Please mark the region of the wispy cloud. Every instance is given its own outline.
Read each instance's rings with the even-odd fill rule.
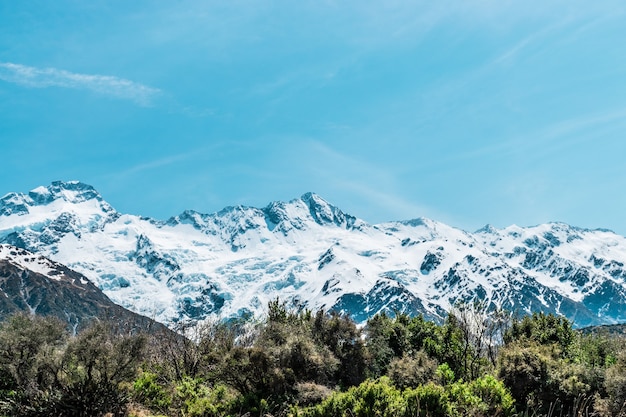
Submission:
[[[111,178],[121,180],[127,180],[135,176],[156,171],[160,171],[168,169],[178,164],[188,163],[191,161],[211,157],[219,158],[215,156],[221,150],[243,145],[230,141],[217,141],[206,145],[192,148],[184,152],[155,158],[138,163],[105,175],[106,178]]]
[[[407,219],[424,216],[432,217],[434,213],[432,209],[420,204],[412,202],[400,195],[371,186],[365,182],[338,180],[333,184],[345,192],[353,193],[360,196],[371,204],[389,212],[393,217],[384,220]]]
[[[40,68],[7,62],[0,62],[0,80],[33,88],[59,87],[91,91],[98,94],[132,101],[141,106],[149,106],[161,92],[161,90],[125,79],[106,75],[73,73],[65,70],[54,68]]]
[[[439,218],[444,217],[443,213],[437,213],[432,209],[405,197],[407,191],[397,192],[400,182],[391,168],[379,166],[371,161],[362,160],[352,155],[338,151],[328,145],[318,141],[309,141],[307,145],[309,154],[318,156],[311,159],[326,161],[322,166],[315,164],[311,169],[318,178],[325,178],[325,182],[330,183],[344,194],[356,196],[366,201],[372,206],[378,207],[386,212],[390,219],[396,219],[413,218],[419,216],[426,216]]]
[[[531,49],[537,49],[536,45],[540,45],[548,37],[552,34],[569,26],[573,26],[579,23],[577,20],[570,17],[566,17],[553,24],[551,24],[531,33],[519,41],[486,66],[489,68],[493,65],[511,65],[515,63],[515,60],[524,50],[533,48]]]
[[[511,137],[506,137],[482,146],[478,146],[467,151],[449,154],[433,161],[433,165],[452,165],[461,161],[479,160],[491,160],[507,158],[517,155],[527,159],[545,157],[559,154],[562,150],[593,141],[602,141],[602,135],[607,131],[618,129],[623,129],[624,121],[626,117],[626,108],[619,108],[612,111],[586,115],[581,115],[542,126],[536,129],[521,133]]]
[[[127,177],[144,172],[166,167],[178,163],[183,162],[191,158],[197,154],[197,150],[192,152],[183,153],[176,155],[168,156],[135,165],[127,169],[113,174],[117,177]]]

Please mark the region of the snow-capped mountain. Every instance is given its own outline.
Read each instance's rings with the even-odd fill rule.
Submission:
[[[273,202],[264,208],[230,207],[209,215],[188,210],[165,221],[118,213],[90,186],[79,182],[54,182],[50,186],[37,188],[27,194],[11,193],[0,199],[0,241],[47,256],[86,275],[114,301],[132,310],[169,324],[182,319],[200,320],[214,313],[226,317],[243,314],[262,314],[269,300],[277,298],[313,309],[334,309],[350,313],[359,322],[382,310],[421,313],[430,318],[440,318],[456,303],[478,301],[520,312],[543,311],[564,314],[579,326],[626,321],[626,238],[605,230],[585,230],[558,223],[525,228],[514,226],[499,230],[488,226],[472,234],[425,218],[372,225],[343,212],[312,192],[288,202]]]
[[[58,263],[52,261],[39,254],[35,254],[21,248],[5,244],[0,244],[0,318],[19,312],[56,317],[67,324],[75,332],[87,326],[93,319],[104,320],[109,319],[124,323],[126,330],[139,328],[143,330],[162,330],[163,326],[152,322],[152,320],[127,310],[111,301],[106,295],[84,276]]]

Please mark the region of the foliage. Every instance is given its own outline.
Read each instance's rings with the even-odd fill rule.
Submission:
[[[178,407],[183,415],[191,417],[216,417],[229,415],[237,399],[236,395],[229,388],[222,384],[212,387],[208,386],[200,380],[187,377],[176,387],[176,394]]]
[[[0,412],[10,415],[20,416],[25,415],[44,415],[54,412],[56,400],[60,392],[51,393],[47,388],[54,384],[60,367],[62,353],[61,349],[68,339],[68,335],[62,323],[55,319],[49,318],[34,317],[23,314],[16,314],[0,325],[0,372],[2,383],[2,388],[0,402]]]
[[[613,360],[608,364],[604,377],[602,389],[597,390],[595,406],[599,416],[622,416],[626,415],[626,351],[623,346],[616,352]],[[599,395],[604,391],[605,395]]]
[[[528,341],[532,341],[542,345],[548,345],[553,344],[558,347],[563,356],[568,355],[576,337],[571,322],[564,317],[540,312],[524,317],[520,320],[514,320],[509,329],[504,336],[504,342],[508,344],[518,340]]]
[[[498,375],[510,389],[520,408],[533,410],[543,413],[575,413],[580,407],[593,408],[595,402],[606,404],[602,399],[605,395],[605,378],[611,373],[605,368],[615,362],[615,354],[611,343],[606,339],[575,333],[567,320],[548,315],[535,314],[513,323],[510,332],[504,337],[507,343],[499,355]]]
[[[145,405],[151,409],[161,412],[165,412],[172,405],[172,396],[165,388],[164,384],[158,380],[158,375],[151,372],[144,371],[134,382],[132,387],[134,400]]]
[[[71,339],[66,348],[63,356],[60,378],[62,395],[59,407],[69,415],[77,415],[78,410],[90,409],[93,414],[103,414],[110,412],[116,415],[122,415],[129,398],[128,392],[123,388],[123,384],[134,379],[143,354],[145,338],[140,336],[128,336],[115,334],[113,329],[102,323],[96,323],[76,337]]]
[[[362,417],[378,416],[382,417],[421,416],[441,417],[456,416],[510,416],[513,411],[513,399],[502,383],[491,376],[486,376],[469,383],[458,381],[445,387],[432,382],[402,391],[395,387],[389,378],[383,377],[376,380],[368,380],[356,387],[352,387],[348,391],[336,393],[316,406],[297,411],[299,415],[314,417],[336,416],[341,417],[349,416]]]
[[[479,403],[484,415],[493,416],[506,416],[511,415],[514,409],[514,405],[515,401],[510,392],[503,382],[490,375],[485,375],[468,383],[468,387],[470,394],[481,399]]]
[[[348,416],[361,417],[365,417],[376,416],[381,417],[402,416],[406,407],[405,401],[400,391],[392,385],[391,381],[386,377],[382,377],[377,380],[368,380],[355,387],[351,387],[347,392],[337,392],[318,405],[301,411],[301,416],[320,417],[344,417]]]
[[[412,416],[444,417],[458,415],[457,407],[452,402],[448,391],[443,386],[430,382],[404,392],[407,404],[406,414]]]
[[[367,364],[369,359],[362,337],[361,331],[350,317],[333,312],[329,314],[320,309],[311,324],[311,335],[314,341],[329,351],[338,363],[334,373],[328,381],[331,385],[338,384],[342,386],[354,386],[365,380]]]
[[[109,413],[123,416],[128,397],[124,384],[133,379],[143,351],[144,339],[138,336],[121,336],[114,333],[110,327],[97,323],[76,337],[69,337],[63,325],[55,319],[23,315],[15,315],[0,326],[0,373],[3,385],[0,395],[0,410],[7,415],[18,416],[99,416]]]
[[[570,321],[543,313],[507,321],[511,316],[499,311],[490,312],[481,305],[457,306],[441,324],[403,314],[380,314],[372,317],[362,329],[348,317],[334,312],[300,310],[274,299],[268,306],[268,315],[262,320],[210,320],[195,326],[180,325],[179,333],[165,332],[152,336],[120,334],[119,329],[99,322],[72,337],[57,320],[18,314],[0,324],[0,415],[23,416],[165,416],[169,417],[259,415],[328,416],[460,416],[569,415],[626,416],[626,350],[622,340],[607,334],[582,334],[572,329]]]
[[[437,360],[430,358],[424,351],[419,351],[412,355],[405,355],[401,358],[394,358],[388,366],[388,375],[396,387],[402,389],[416,387],[427,383],[434,380],[437,367]]]

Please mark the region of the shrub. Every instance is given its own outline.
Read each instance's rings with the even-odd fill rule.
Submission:
[[[556,345],[564,358],[568,355],[575,339],[575,333],[569,320],[564,317],[551,314],[537,313],[533,313],[532,316],[526,316],[519,320],[514,320],[509,329],[504,336],[504,341],[507,344],[517,341],[530,341],[535,342],[541,345]]]
[[[437,368],[437,361],[428,357],[425,352],[419,351],[413,356],[406,355],[401,358],[394,358],[389,365],[387,374],[393,382],[396,387],[403,389],[422,385],[434,379]]]
[[[221,384],[211,387],[205,384],[199,379],[185,377],[176,388],[176,407],[181,410],[182,415],[190,417],[219,417],[231,414],[231,410],[237,399],[237,395],[232,392],[229,388]]]
[[[603,398],[596,399],[596,408],[600,416],[622,416],[626,415],[626,352],[623,350],[618,353],[614,364],[606,370],[604,384],[604,390],[607,395]]]
[[[142,372],[140,376],[133,382],[133,398],[141,404],[148,407],[152,410],[157,411],[162,413],[166,412],[172,403],[172,398],[171,394],[167,392],[163,382],[159,383],[157,374],[149,372]]]
[[[305,406],[313,405],[319,403],[330,396],[333,392],[331,389],[324,385],[317,384],[310,382],[304,382],[296,384],[296,389],[297,393],[296,402],[298,405]]]
[[[498,374],[510,391],[513,397],[518,404],[531,407],[539,405],[540,398],[547,387],[548,377],[548,367],[553,355],[553,348],[540,346],[535,343],[524,345],[519,343],[510,345],[500,351]]]
[[[115,415],[123,415],[131,394],[124,385],[135,379],[144,352],[145,340],[144,336],[124,336],[115,334],[114,328],[104,323],[96,323],[71,340],[66,348],[63,356],[61,373],[59,379],[61,395],[58,406],[62,415],[84,415],[89,409],[89,415],[102,415],[109,412]]]
[[[410,416],[431,417],[452,417],[458,415],[455,404],[451,403],[448,391],[442,386],[430,382],[428,383],[405,391],[404,394],[407,404],[406,411],[406,415]]]
[[[368,380],[356,387],[351,388],[345,392],[336,392],[317,406],[302,410],[301,414],[304,416],[317,417],[371,417],[375,416],[380,417],[391,417],[402,416],[406,407],[406,403],[400,391],[393,386],[388,377],[382,377],[377,380]]]
[[[124,384],[133,380],[143,351],[144,339],[138,336],[117,336],[112,328],[100,323],[94,325],[75,337],[69,338],[63,324],[55,319],[20,314],[12,317],[0,326],[0,374],[4,390],[0,394],[0,411],[11,416],[100,416],[109,412],[115,415],[123,415],[129,398]]]
[[[64,325],[56,318],[30,316],[23,314],[16,314],[0,325],[0,413],[13,416],[38,415],[54,415],[60,394],[56,386],[56,382],[61,360],[62,350],[68,338]]]
[[[484,406],[479,407],[484,410],[485,415],[492,416],[508,416],[513,414],[515,402],[511,394],[502,381],[497,379],[491,375],[486,375],[473,381],[468,384],[470,392],[475,396],[479,398]]]

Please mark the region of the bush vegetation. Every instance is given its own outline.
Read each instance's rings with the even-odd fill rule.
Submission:
[[[277,300],[269,304],[267,317],[262,320],[211,321],[194,327],[181,325],[179,331],[148,335],[120,334],[119,326],[96,323],[76,336],[70,335],[62,323],[54,319],[20,314],[0,323],[0,416],[165,416],[169,417],[250,416],[337,417],[466,416],[626,416],[626,350],[619,336],[580,333],[564,318],[539,313],[518,318],[477,305],[454,309],[442,323],[433,323],[420,316],[378,314],[370,319],[364,327],[357,326],[350,318],[336,313],[291,310]]]

